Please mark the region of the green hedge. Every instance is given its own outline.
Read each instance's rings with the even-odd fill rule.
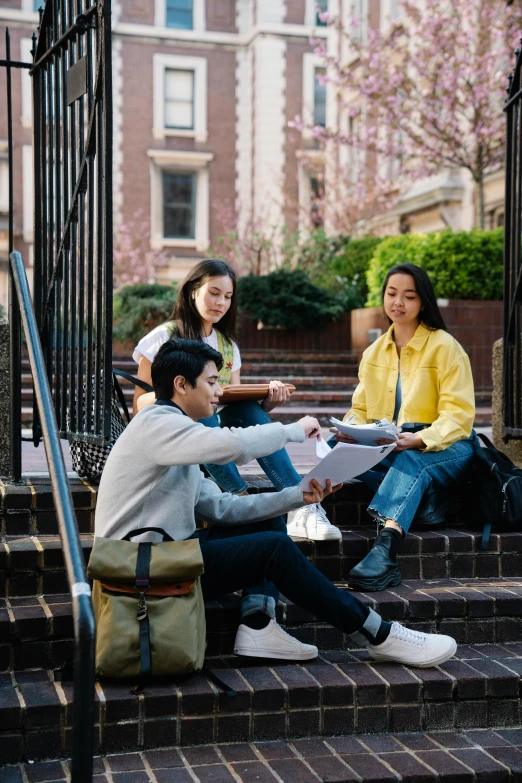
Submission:
[[[381,289],[387,273],[393,266],[403,263],[414,263],[426,270],[432,282],[437,298],[481,300],[501,300],[503,293],[503,229],[489,231],[475,229],[469,232],[446,230],[429,234],[410,234],[388,237],[376,247],[366,275],[368,286],[367,306],[382,305]]]
[[[238,301],[240,310],[247,313],[252,321],[260,321],[266,326],[278,326],[290,329],[311,328],[318,328],[340,316],[344,310],[337,300],[326,291],[314,285],[303,271],[279,270],[264,276],[249,275],[238,279]]]
[[[166,321],[172,313],[177,295],[177,291],[174,285],[167,286],[158,284],[137,283],[137,284],[123,287],[114,295],[113,302],[114,311],[113,326],[113,338],[124,342],[130,340],[137,342],[146,334],[158,325]]]

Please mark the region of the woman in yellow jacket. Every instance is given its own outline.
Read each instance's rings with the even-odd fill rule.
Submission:
[[[389,271],[382,290],[385,312],[391,324],[390,329],[364,352],[359,371],[359,384],[354,393],[351,410],[344,417],[357,425],[387,418],[395,421],[402,430],[396,448],[377,468],[358,477],[376,491],[368,511],[382,526],[372,550],[350,573],[349,585],[367,591],[382,590],[401,582],[397,556],[401,538],[406,535],[426,490],[446,488],[463,476],[471,460],[478,439],[472,429],[475,412],[473,380],[469,360],[462,347],[447,331],[427,272],[412,264],[400,264]],[[342,442],[357,442],[333,429],[335,440]]]

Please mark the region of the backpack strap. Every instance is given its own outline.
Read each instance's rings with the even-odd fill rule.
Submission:
[[[116,375],[126,379],[136,386],[138,386],[147,392],[152,392],[153,390],[151,385],[132,375],[118,369],[112,368],[113,375]]]
[[[145,527],[135,530],[131,531],[124,536],[121,540],[126,541],[130,541],[130,539],[143,533],[150,532],[154,532],[162,535],[164,540],[169,541],[175,540],[161,528],[155,527]]]
[[[477,433],[479,438],[481,439],[485,446],[489,447],[494,449],[496,447],[494,445],[486,435],[482,433]]]
[[[136,568],[136,576],[134,588],[139,595],[139,600],[137,614],[137,619],[139,623],[139,638],[141,671],[140,676],[141,683],[149,679],[152,673],[152,669],[150,635],[150,625],[146,600],[146,594],[150,588],[150,564],[152,549],[152,543],[139,543]]]
[[[116,393],[118,400],[128,424],[130,423],[130,416],[125,398],[123,392],[119,383],[115,375],[115,371],[113,371],[113,388]]]
[[[491,531],[492,527],[492,523],[493,522],[489,521],[484,525],[483,532],[480,547],[482,551],[488,549],[490,538]]]

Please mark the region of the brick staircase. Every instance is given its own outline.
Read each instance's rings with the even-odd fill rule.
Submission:
[[[522,672],[522,533],[496,531],[487,552],[480,551],[480,531],[465,526],[462,514],[442,530],[414,530],[406,539],[401,556],[402,585],[384,592],[359,596],[388,619],[398,619],[413,628],[450,633],[460,642],[456,659],[428,671],[369,661],[365,651],[352,648],[350,640],[283,598],[278,607],[278,619],[294,636],[320,646],[320,658],[299,664],[234,657],[232,647],[239,616],[239,596],[233,595],[207,605],[208,663],[238,694],[231,700],[201,674],[187,681],[154,683],[140,696],[132,695],[129,683],[97,683],[95,711],[96,781],[128,783],[180,781],[277,781],[285,783],[315,781],[412,781],[522,781],[522,732],[520,676]],[[68,763],[44,760],[66,758],[71,748],[72,684],[60,678],[56,670],[72,656],[72,616],[54,506],[48,477],[27,477],[23,486],[2,485],[0,564],[0,781],[65,781]],[[342,542],[297,542],[301,549],[324,574],[342,586],[351,567],[369,550],[376,534],[365,511],[370,496],[360,483],[351,483],[325,504],[332,521],[343,529]],[[71,489],[86,558],[91,550],[96,488],[71,478]],[[265,480],[249,478],[255,492],[269,489]]]
[[[276,408],[271,414],[273,420],[288,423],[305,414],[315,415],[324,426],[329,425],[329,416],[342,417],[350,407],[353,392],[357,384],[358,355],[348,352],[340,354],[295,353],[278,351],[243,351],[241,377],[244,383],[266,383],[274,378],[293,383],[297,388],[290,401],[284,406]],[[486,389],[476,389],[476,426],[489,426],[491,422],[491,391]],[[32,418],[32,393],[29,366],[24,364],[22,399],[24,425],[28,425]],[[114,366],[132,374],[136,374],[136,364],[130,359],[114,359]],[[134,389],[128,382],[119,380],[130,408]]]

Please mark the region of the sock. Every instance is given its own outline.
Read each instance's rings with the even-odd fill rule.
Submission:
[[[246,626],[253,629],[257,630],[261,630],[267,627],[271,619],[268,615],[260,611],[258,611],[246,616],[241,619],[241,623]]]
[[[392,623],[382,620],[379,628],[375,636],[375,640],[372,644],[375,646],[381,644],[387,639],[392,627]]]

